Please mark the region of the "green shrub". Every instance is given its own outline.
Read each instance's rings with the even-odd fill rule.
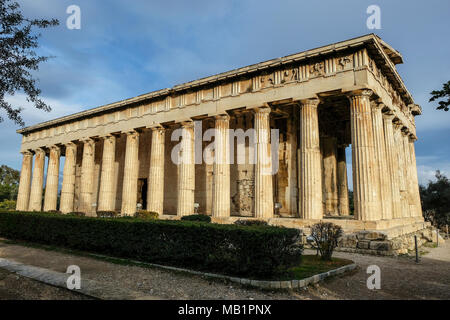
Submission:
[[[116,217],[119,216],[118,212],[112,211],[97,211],[97,217],[104,218]]]
[[[194,221],[205,222],[210,223],[211,221],[211,217],[207,215],[203,214],[196,214],[192,215],[189,215],[181,217],[181,220],[188,221]]]
[[[16,201],[14,200],[10,200],[6,199],[1,202],[0,203],[0,210],[12,211],[16,209]]]
[[[314,240],[316,249],[320,252],[321,258],[324,260],[331,261],[332,255],[334,250],[337,246],[338,242],[338,239],[342,236],[343,232],[342,228],[338,225],[331,223],[320,222],[315,224],[311,228],[311,236]]]
[[[71,213],[67,213],[66,215],[70,216],[74,216],[83,217],[87,215],[83,212],[69,212]]]
[[[251,276],[255,278],[264,278],[284,272],[292,266],[297,264],[300,260],[303,247],[299,244],[300,230],[296,229],[272,227],[246,227],[234,225],[199,223],[186,221],[148,220],[117,218],[113,219],[89,217],[76,217],[68,215],[53,215],[41,213],[0,212],[0,236],[13,239],[53,245],[142,261],[238,276]]]
[[[239,219],[234,222],[234,224],[244,226],[267,226],[268,224],[266,221],[262,220],[253,220]]]
[[[135,217],[139,219],[146,219],[146,220],[150,219],[150,220],[154,219],[158,219],[159,215],[157,212],[147,211],[141,210],[135,213]]]

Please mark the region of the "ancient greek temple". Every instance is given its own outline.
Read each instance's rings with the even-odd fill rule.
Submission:
[[[158,212],[161,219],[173,219],[196,212],[211,215],[214,221],[227,223],[243,217],[265,219],[276,225],[306,227],[320,220],[329,220],[341,225],[347,230],[397,230],[398,235],[423,228],[414,146],[417,137],[414,117],[421,114],[421,109],[414,101],[396,70],[396,65],[403,62],[402,55],[374,34],[364,36],[248,66],[95,108],[18,130],[23,137],[21,149],[23,160],[17,204],[17,211],[41,211],[82,212],[94,217],[98,211],[114,211],[130,216],[140,209]],[[254,162],[223,161],[208,163],[202,157],[204,149],[211,141],[196,133],[196,126],[201,126],[202,132],[210,128],[215,128],[213,156],[217,159],[224,158],[236,159],[237,149],[245,150],[245,155],[254,154]],[[240,139],[231,149],[229,129],[251,129],[255,132],[255,143]],[[347,162],[351,164],[354,210],[349,209]],[[173,162],[173,152],[193,161]],[[277,128],[276,145],[270,132]],[[351,148],[351,162],[346,157],[346,148]],[[61,157],[65,157],[64,166],[60,168]],[[62,170],[62,187],[58,180]],[[175,130],[178,138],[173,140]]]

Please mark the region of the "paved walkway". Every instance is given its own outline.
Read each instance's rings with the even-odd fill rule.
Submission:
[[[69,265],[79,265],[83,282],[102,286],[102,290],[106,290],[104,298],[117,298],[126,292],[133,292],[133,298],[192,299],[450,299],[450,240],[438,248],[425,248],[429,253],[422,258],[420,263],[416,264],[412,258],[402,257],[379,257],[337,252],[335,256],[353,260],[359,265],[358,269],[352,273],[341,277],[335,277],[305,290],[293,291],[264,291],[240,286],[226,281],[214,280],[202,277],[152,268],[147,268],[110,263],[93,258],[0,242],[0,258],[19,263],[47,269],[60,273],[65,273]],[[368,265],[378,265],[381,270],[381,290],[367,290],[366,281],[367,277],[366,270]],[[131,298],[126,293],[123,298]],[[3,285],[0,280],[0,292]]]

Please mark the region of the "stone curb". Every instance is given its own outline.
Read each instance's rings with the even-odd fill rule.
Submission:
[[[111,300],[160,300],[161,298],[152,296],[148,296],[140,292],[120,288],[102,284],[102,283],[92,280],[84,279],[81,273],[81,289],[70,290],[93,298]],[[11,260],[0,258],[0,268],[2,268],[9,271],[31,279],[68,290],[67,285],[67,280],[70,274],[58,272],[43,268],[27,265]]]
[[[195,275],[205,276],[206,277],[220,279],[224,279],[244,285],[265,289],[294,289],[306,287],[310,284],[318,283],[326,278],[344,273],[355,269],[357,265],[354,263],[331,270],[327,272],[318,274],[310,277],[298,280],[293,280],[279,281],[275,280],[271,281],[265,280],[251,280],[251,279],[235,277],[212,273],[208,273],[181,268],[149,263],[143,263],[138,261],[128,260],[134,263],[140,264],[178,272],[183,272]]]

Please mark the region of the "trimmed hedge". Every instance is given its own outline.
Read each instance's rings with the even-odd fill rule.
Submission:
[[[188,221],[192,221],[207,222],[207,223],[211,222],[211,217],[207,215],[203,214],[196,214],[192,215],[189,215],[181,217],[181,220]]]
[[[256,278],[263,278],[285,272],[288,268],[300,262],[303,246],[299,243],[300,231],[295,229],[272,227],[256,227],[215,224],[199,222],[158,220],[141,220],[137,219],[80,217],[39,213],[0,212],[0,235],[6,238],[48,244],[148,262],[239,276],[252,276]]]

